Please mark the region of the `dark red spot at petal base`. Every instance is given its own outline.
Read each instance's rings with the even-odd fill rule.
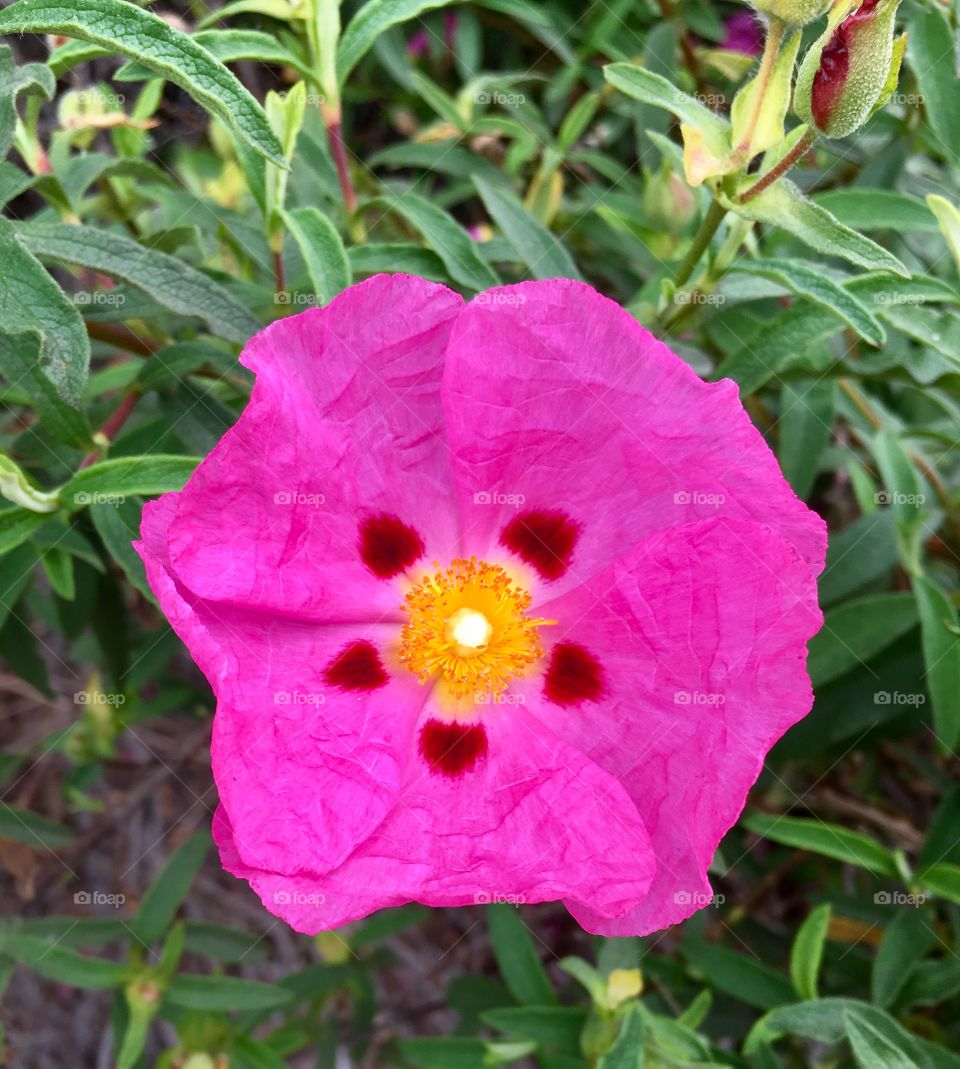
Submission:
[[[379,513],[362,520],[359,533],[359,551],[364,564],[379,578],[388,579],[402,573],[424,554],[425,546],[422,538],[416,530],[403,522],[398,517],[385,513]]]
[[[553,580],[560,578],[567,571],[580,531],[579,525],[560,509],[522,512],[507,524],[501,534],[499,542],[537,570],[544,579]]]
[[[383,686],[389,681],[389,677],[373,644],[365,640],[358,640],[347,645],[337,654],[324,671],[324,680],[329,685],[346,690],[363,691],[371,691]]]
[[[422,756],[434,771],[455,778],[471,770],[487,754],[487,735],[482,725],[429,720],[421,731],[419,747]]]
[[[563,641],[554,646],[545,676],[544,695],[547,699],[561,706],[568,706],[598,699],[603,692],[603,670],[597,658],[584,647],[576,643]]]

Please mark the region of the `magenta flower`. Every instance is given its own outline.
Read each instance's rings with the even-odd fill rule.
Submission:
[[[206,674],[218,698],[211,755],[221,803],[213,825],[225,868],[249,882],[269,910],[310,934],[412,900],[442,907],[502,899],[531,902],[562,899],[585,929],[604,934],[644,933],[682,920],[710,898],[706,871],[721,837],[736,819],[768,749],[811,705],[804,644],[820,625],[815,583],[824,555],[824,524],[793,495],[729,382],[708,385],[615,304],[573,280],[534,282],[492,290],[467,303],[443,286],[400,275],[371,278],[320,308],[277,322],[250,341],[242,360],[258,374],[249,408],[180,492],[147,505],[139,550],[163,610]]]

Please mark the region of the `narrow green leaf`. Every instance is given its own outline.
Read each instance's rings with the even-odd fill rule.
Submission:
[[[913,969],[927,954],[936,937],[925,916],[916,908],[901,907],[887,927],[875,959],[871,977],[871,989],[872,1001],[883,1008],[891,1008],[910,977]]]
[[[13,142],[17,118],[16,99],[20,92],[30,88],[38,88],[48,100],[53,97],[55,90],[55,81],[52,71],[45,64],[31,63],[17,68],[11,48],[6,45],[0,45],[0,159],[5,158]]]
[[[8,553],[24,542],[41,526],[47,521],[48,515],[17,507],[0,509],[0,556]]]
[[[879,652],[917,626],[918,616],[912,595],[906,593],[889,593],[855,599],[827,612],[822,630],[810,641],[808,667],[813,685],[818,689],[841,676],[866,664]],[[885,705],[894,699],[887,692],[878,692],[872,699]]]
[[[938,143],[938,147],[948,161],[956,163],[960,149],[960,84],[957,80],[954,31],[945,13],[935,5],[918,5],[913,9],[908,42],[908,56],[918,81],[926,117]]]
[[[280,167],[286,167],[280,147],[259,104],[226,67],[203,47],[156,15],[124,0],[19,0],[0,12],[0,34],[22,33],[66,35],[132,57],[181,88],[196,101],[228,125],[253,148]]]
[[[19,240],[12,223],[0,218],[0,261],[5,266],[0,275],[0,328],[9,335],[33,334],[39,337],[39,352],[43,372],[53,384],[60,398],[73,407],[78,407],[88,372],[90,353],[89,340],[80,313],[49,274]]]
[[[840,257],[869,270],[887,271],[908,278],[910,273],[899,260],[881,246],[841,223],[824,208],[804,196],[790,180],[782,179],[744,205],[721,195],[723,205],[746,219],[775,226],[787,231],[820,253]]]
[[[541,1044],[559,1047],[573,1054],[579,1050],[579,1038],[586,1020],[586,1011],[582,1007],[551,1005],[547,1006],[527,1006],[498,1008],[481,1013],[481,1020],[490,1027],[514,1037],[531,1040]]]
[[[875,840],[865,835],[834,824],[828,824],[815,819],[781,817],[753,811],[741,822],[749,830],[770,840],[793,848],[805,850],[864,868],[877,874],[894,877],[899,876],[899,871],[892,853]]]
[[[348,257],[340,235],[328,217],[317,208],[312,206],[284,212],[284,219],[289,231],[301,250],[317,298],[324,305],[352,283],[352,274]]]
[[[836,385],[831,378],[786,383],[781,394],[781,407],[778,425],[780,433],[778,455],[782,470],[798,497],[805,499],[812,489],[819,467],[821,457],[832,438],[836,401]]]
[[[818,995],[818,981],[831,914],[830,903],[825,903],[812,911],[801,926],[791,948],[790,963],[790,973],[793,986],[799,996],[804,999],[816,999]]]
[[[89,505],[89,513],[100,537],[111,556],[121,568],[132,586],[136,589],[149,601],[156,603],[154,595],[147,582],[143,562],[132,546],[132,541],[139,537],[142,502],[139,497],[133,496],[112,502],[98,501]]]
[[[272,1010],[291,1002],[294,996],[291,992],[277,985],[225,976],[210,976],[187,974],[180,974],[173,979],[166,992],[165,1001],[182,1009],[206,1011],[255,1010]]]
[[[0,838],[22,843],[34,849],[55,850],[73,843],[74,835],[70,829],[61,824],[27,810],[0,803]]]
[[[504,236],[537,279],[563,278],[581,279],[580,274],[572,258],[558,237],[527,211],[512,190],[503,185],[496,185],[475,174],[473,181],[489,214],[500,228]]]
[[[921,872],[932,865],[942,862],[960,862],[960,838],[957,834],[957,828],[960,828],[960,782],[951,788],[942,798],[931,821],[921,850],[917,858],[917,870]]]
[[[407,193],[401,196],[382,201],[404,217],[423,234],[427,242],[440,257],[453,280],[466,288],[481,291],[499,285],[499,279],[481,257],[468,234],[449,214],[435,204],[417,194]]]
[[[704,135],[708,147],[715,156],[720,156],[730,151],[730,126],[728,122],[694,98],[682,92],[667,79],[656,73],[628,63],[613,63],[604,67],[604,75],[607,81],[626,95],[643,103],[669,111],[683,122],[696,128]]]
[[[937,896],[960,905],[960,866],[943,863],[930,866],[917,876],[918,882],[923,889]]]
[[[644,1069],[645,1061],[645,1044],[646,1030],[645,1021],[639,1005],[631,1005],[620,1021],[620,1030],[612,1045],[598,1060],[596,1069]]]
[[[313,71],[306,62],[270,34],[253,30],[228,29],[224,30],[203,30],[192,35],[193,41],[204,48],[223,64],[248,60],[293,67],[306,79],[313,78]],[[131,61],[120,68],[113,76],[116,81],[140,81],[154,76],[150,68],[137,61]]]
[[[84,989],[103,989],[117,987],[123,982],[126,966],[80,953],[74,950],[32,936],[22,935],[10,935],[2,945],[2,951],[41,975],[57,982]]]
[[[99,462],[77,473],[60,491],[59,497],[63,506],[73,510],[97,503],[115,504],[115,499],[134,494],[153,495],[181,489],[197,465],[199,459],[192,457],[161,455],[149,455],[138,457],[120,457]]]
[[[186,896],[210,848],[210,836],[204,831],[194,835],[181,844],[170,856],[144,896],[132,925],[133,932],[144,944],[149,945],[160,939],[171,923],[181,903]]]
[[[506,903],[494,903],[487,907],[487,918],[493,950],[502,976],[511,993],[518,1002],[530,1005],[548,1005],[556,1002],[556,996],[537,952],[532,935],[515,907]]]
[[[847,1035],[857,1064],[861,1069],[922,1069],[919,1065],[866,1021],[860,1020],[852,1014],[846,1014]]]
[[[260,328],[260,324],[244,306],[212,279],[177,258],[145,247],[129,237],[87,226],[61,223],[30,222],[17,228],[18,237],[34,255],[60,262],[73,263],[127,282],[142,289],[163,306],[182,315],[195,316],[203,320],[211,332],[231,341],[244,343]]]
[[[346,81],[352,71],[378,38],[392,26],[416,18],[428,11],[451,5],[456,0],[367,0],[351,20],[342,34],[337,47],[336,60],[337,75],[341,84]]]
[[[960,741],[960,641],[958,612],[956,607],[940,587],[924,576],[916,576],[911,580],[921,626],[921,642],[926,670],[926,684],[932,700],[934,727],[941,747],[945,753],[951,753]]]
[[[686,959],[700,971],[714,988],[732,996],[745,1004],[766,1010],[789,1002],[795,997],[791,985],[781,973],[753,957],[741,954],[722,946],[688,940],[684,944],[683,952]]]
[[[758,275],[778,282],[797,295],[803,297],[832,312],[872,345],[879,346],[886,341],[886,333],[882,325],[870,309],[842,285],[823,273],[819,267],[798,260],[767,258],[758,260],[743,261],[735,265],[734,270]]]
[[[813,197],[814,203],[827,210],[843,224],[856,230],[889,230],[897,232],[937,232],[937,221],[925,202],[914,197],[889,190],[858,187],[825,191]]]

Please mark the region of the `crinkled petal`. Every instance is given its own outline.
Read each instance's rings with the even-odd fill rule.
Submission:
[[[612,920],[574,900],[566,904],[586,929],[604,935],[642,935],[682,920],[709,901],[711,892],[706,873],[721,838],[736,820],[772,744],[811,708],[812,693],[805,667],[806,643],[821,625],[815,583],[805,562],[779,534],[760,524],[720,518],[663,530],[584,586],[543,607],[558,623],[551,631],[551,642],[572,642],[596,658],[602,673],[602,696],[566,706],[543,697],[550,690],[543,677],[528,679],[519,689],[533,715],[623,783],[649,830],[658,868],[648,896],[627,913]]]
[[[308,868],[319,872],[337,865],[376,828],[397,798],[424,692],[407,672],[394,670],[389,663],[399,632],[396,624],[332,625],[266,615],[246,608],[200,600],[172,577],[166,552],[171,517],[176,513],[176,495],[169,495],[145,507],[140,551],[153,590],[170,622],[206,674],[218,699],[212,746],[213,769],[221,797],[242,836],[247,862],[287,872]],[[373,677],[374,688],[348,690],[330,681],[328,672],[342,651],[359,641],[382,656],[382,673]]]
[[[570,897],[604,917],[619,916],[643,898],[653,876],[654,865],[644,824],[618,780],[528,717],[522,709],[492,709],[483,720],[488,737],[487,755],[470,770],[454,778],[429,769],[420,757],[409,767],[399,796],[388,817],[341,867],[325,875],[313,872],[282,875],[247,864],[248,850],[232,824],[232,813],[226,805],[214,826],[225,868],[250,882],[267,907],[298,930],[310,933],[332,928],[380,909],[413,900],[437,907],[498,901],[535,902]]]
[[[451,486],[449,452],[444,439],[439,387],[447,339],[462,298],[445,288],[411,276],[377,276],[344,292],[327,306],[278,321],[252,339],[241,358],[258,376],[250,403],[238,421],[198,469],[177,499],[177,517],[170,529],[169,560],[178,581],[199,597],[320,620],[398,618],[396,586],[373,573],[361,557],[359,526],[366,517],[384,514],[414,528],[428,558],[449,556],[458,544],[455,515],[449,505]]]
[[[825,549],[825,525],[790,491],[771,452],[743,409],[734,382],[707,384],[620,307],[580,282],[554,279],[505,287],[480,295],[464,308],[453,329],[443,387],[448,439],[452,448],[465,550],[484,558],[501,553],[504,530],[526,512],[537,519],[527,536],[533,548],[564,555],[567,537],[577,536],[568,561],[560,561],[541,597],[579,585],[659,529],[718,515],[761,521],[779,532],[796,547],[814,572],[821,568]],[[568,516],[572,528],[550,528],[550,518]]]

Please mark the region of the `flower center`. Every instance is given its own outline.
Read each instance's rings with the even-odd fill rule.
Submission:
[[[516,585],[503,568],[473,558],[453,560],[449,566],[426,576],[406,595],[402,608],[409,618],[401,630],[400,661],[424,683],[432,679],[438,680],[447,694],[456,699],[501,694],[511,680],[520,676],[543,655],[538,628],[554,621],[530,618],[527,614],[531,600],[529,593]]]

